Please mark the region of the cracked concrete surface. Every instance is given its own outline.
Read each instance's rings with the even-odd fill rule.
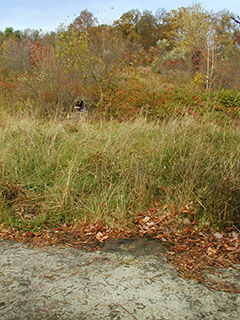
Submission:
[[[227,293],[210,289],[194,281],[181,278],[172,266],[168,264],[164,253],[164,249],[150,241],[144,240],[131,241],[133,240],[108,242],[101,251],[89,252],[80,249],[51,247],[41,248],[30,248],[20,243],[5,241],[0,241],[0,320],[40,320],[44,319],[53,320],[57,319],[68,320],[114,319],[163,320],[192,320],[203,319],[222,320],[227,319],[240,320],[240,294]],[[240,280],[240,267],[228,271],[236,282]]]

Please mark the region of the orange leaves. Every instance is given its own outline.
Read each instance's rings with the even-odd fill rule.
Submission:
[[[151,214],[145,216],[144,213],[140,213],[136,215],[134,222],[137,228],[138,228],[138,232],[141,236],[148,235],[153,235],[155,232],[156,234],[157,227],[159,223],[159,219],[153,215],[151,217]],[[152,208],[153,211],[155,211],[155,209]]]
[[[35,234],[31,231],[29,231],[23,234],[23,236],[27,238],[35,236],[33,235]]]
[[[192,227],[188,226],[184,229],[184,233],[187,234],[190,232],[191,232],[191,228]]]
[[[196,221],[191,222],[188,218],[182,219],[180,214],[190,214],[194,211],[193,202],[189,202],[177,213],[174,206],[166,207],[161,210],[152,207],[149,212],[137,214],[134,221],[140,236],[146,236],[160,240],[164,244],[172,248],[167,253],[169,260],[184,277],[193,278],[203,282],[203,273],[206,268],[210,267],[227,267],[240,262],[240,233],[229,229],[229,232],[217,231],[211,230],[208,226],[205,230],[199,231],[196,227]],[[239,290],[235,288],[234,290]]]
[[[156,207],[152,207],[149,211],[136,214],[134,221],[135,228],[130,231],[126,229],[120,230],[111,229],[105,224],[100,221],[92,224],[87,223],[86,220],[76,225],[62,225],[61,227],[49,230],[38,230],[34,232],[30,230],[24,233],[14,230],[6,230],[3,224],[0,225],[0,238],[20,240],[37,246],[62,244],[66,246],[81,248],[96,249],[101,244],[109,239],[140,236],[158,240],[168,247],[167,254],[169,262],[172,263],[181,275],[187,278],[193,278],[199,281],[204,281],[204,271],[210,267],[217,267],[226,268],[236,263],[240,263],[240,233],[238,230],[230,229],[225,232],[212,230],[208,227],[200,232],[194,223],[189,220],[187,225],[181,217],[181,213],[177,213],[174,205],[160,209]],[[229,291],[240,292],[240,288],[229,288],[225,284],[221,287]],[[183,208],[187,213],[191,212],[188,204]]]
[[[99,242],[103,242],[107,240],[108,238],[109,240],[109,234],[105,234],[101,232],[99,232],[96,234],[96,238]]]
[[[156,236],[156,239],[158,239],[162,241],[163,242],[168,242],[166,241],[170,238],[170,234],[166,232],[163,232],[163,234],[160,234]]]
[[[35,65],[43,59],[49,49],[41,45],[40,41],[32,42],[29,41],[28,44],[28,49],[27,47],[29,58],[32,64]]]
[[[180,211],[182,213],[190,214],[195,212],[192,211],[194,210],[193,203],[194,205],[193,201],[191,201],[185,205]]]

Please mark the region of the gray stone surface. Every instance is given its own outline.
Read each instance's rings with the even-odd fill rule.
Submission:
[[[211,290],[193,280],[182,279],[171,265],[167,263],[163,248],[158,248],[150,242],[144,241],[120,241],[108,243],[101,251],[89,252],[72,248],[30,248],[22,244],[2,240],[0,244],[0,320],[23,320],[62,319],[70,320],[109,319],[168,320],[227,319],[240,320],[240,295]],[[239,278],[239,269],[229,270],[235,280]]]

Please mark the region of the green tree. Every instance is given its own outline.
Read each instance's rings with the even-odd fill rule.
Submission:
[[[139,20],[136,25],[136,31],[139,37],[139,41],[143,47],[144,48],[146,49],[151,47],[155,45],[158,35],[158,29],[156,19],[153,15],[151,11],[147,10],[144,10]]]
[[[139,41],[139,36],[137,32],[137,25],[140,20],[141,16],[141,12],[138,10],[130,10],[122,15],[119,20],[114,21],[114,27],[118,29],[124,36],[127,40],[131,42],[135,41]]]
[[[10,27],[7,27],[4,32],[5,39],[6,38],[13,36],[17,38],[21,38],[21,31],[19,30],[15,30],[14,32],[14,28]]]
[[[67,28],[58,35],[56,46],[56,53],[57,57],[67,72],[73,76],[77,74],[80,75],[81,80],[87,85],[95,84],[99,90],[100,101],[103,101],[104,95],[104,90],[109,88],[118,75],[124,60],[123,58],[125,54],[126,48],[125,42],[121,39],[121,35],[110,27],[106,26],[99,26],[90,33],[86,31],[82,32],[75,28]]]
[[[118,20],[114,21],[114,27],[118,29],[124,36],[128,41],[132,42],[136,42],[140,44],[143,48],[148,49],[152,46],[156,46],[156,41],[161,38],[161,34],[163,31],[163,22],[166,12],[164,9],[159,9],[154,16],[150,10],[144,10],[142,14],[139,10],[131,10],[123,14]]]

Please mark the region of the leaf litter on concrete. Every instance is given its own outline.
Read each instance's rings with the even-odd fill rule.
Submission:
[[[231,293],[240,293],[240,281],[231,282],[225,277],[224,281],[215,280],[209,276],[213,270],[219,270],[220,273],[229,268],[233,268],[240,263],[240,231],[235,227],[228,228],[225,230],[214,230],[207,224],[199,230],[198,221],[191,221],[187,218],[178,218],[177,213],[173,210],[165,210],[160,214],[158,208],[152,208],[147,212],[139,213],[135,215],[134,226],[123,229],[113,229],[101,222],[90,224],[86,222],[75,224],[61,225],[61,227],[42,230],[23,232],[18,230],[5,228],[4,224],[0,225],[0,239],[21,241],[35,247],[44,246],[54,246],[59,245],[90,250],[100,250],[105,242],[109,240],[123,238],[128,239],[145,238],[158,240],[166,249],[166,253],[168,260],[177,270],[182,277],[192,279],[202,283],[211,288]]]

